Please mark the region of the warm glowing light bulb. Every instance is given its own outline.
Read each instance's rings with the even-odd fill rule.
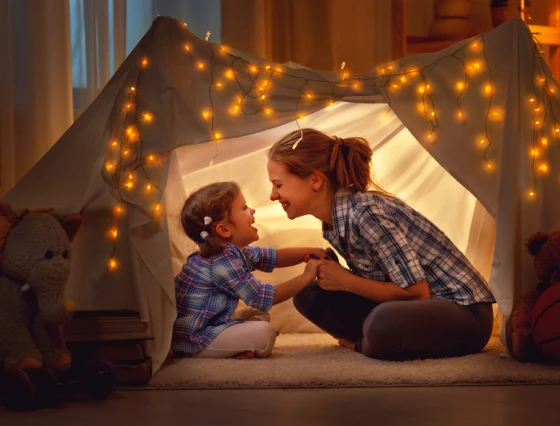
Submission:
[[[153,155],[149,155],[148,158],[149,161],[153,161],[155,160],[155,156]]]
[[[457,89],[462,90],[463,90],[465,86],[464,82],[458,82],[456,86],[457,86]]]
[[[492,163],[488,161],[487,163],[486,161],[486,167],[488,171],[493,170],[494,166],[493,163]]]
[[[226,76],[228,79],[232,79],[234,78],[234,74],[232,70],[227,70],[226,72]]]
[[[132,189],[134,185],[132,181],[128,181],[130,182],[126,182],[124,186],[128,189]]]
[[[542,137],[541,142],[543,146],[547,146],[548,142],[547,138],[546,137]]]
[[[141,63],[142,65],[142,67],[146,67],[148,63],[148,59],[147,58],[143,58]]]
[[[113,270],[117,269],[118,265],[116,260],[112,259],[110,259],[109,263],[109,267],[112,271]]]
[[[538,119],[536,122],[535,120],[535,125],[539,125],[540,123],[540,122]]]
[[[155,210],[158,211],[159,211],[161,207],[159,201],[156,205]]]
[[[106,170],[111,171],[115,166],[113,164],[107,163],[106,166]]]
[[[530,197],[534,197],[535,196],[535,192],[534,191],[530,191],[529,194]]]
[[[532,157],[536,158],[537,157],[540,155],[540,151],[538,149],[534,148],[530,151]]]
[[[111,145],[113,146],[111,147],[116,147],[118,145],[118,141],[113,141]]]
[[[479,141],[480,144],[484,144],[486,141],[486,139],[484,138]]]
[[[146,188],[149,192],[150,190],[151,192],[152,186],[151,184],[147,184],[146,187]]]
[[[403,76],[405,75],[401,76],[400,80],[404,83],[406,80],[405,76]]]
[[[216,132],[214,132],[214,135],[215,139],[220,139],[222,136],[220,133]]]
[[[418,88],[418,92],[422,94],[425,92],[426,88],[426,87],[422,85],[423,86],[419,86]]]
[[[123,155],[126,155],[124,156],[128,155],[129,151],[130,150],[126,150],[123,152]]]
[[[560,128],[555,128],[555,132],[557,133],[560,132]]]
[[[489,84],[488,83],[485,87],[485,90],[486,94],[490,94],[492,91],[492,86]]]
[[[151,122],[153,118],[153,115],[149,113],[145,113],[144,115],[143,113],[143,117],[146,122]]]
[[[117,228],[113,228],[110,230],[110,234],[113,239],[116,239],[118,234],[118,232]]]
[[[202,113],[203,118],[207,120],[210,116],[210,111],[206,110],[203,110]]]
[[[257,67],[255,66],[251,66],[251,68],[250,68],[252,72],[256,72],[257,71]]]
[[[135,91],[136,89],[133,85],[130,89],[131,91]]]
[[[269,70],[271,68],[268,64],[268,66],[266,66],[266,70]]]
[[[185,50],[190,51],[190,46],[187,44],[185,44]]]
[[[199,69],[204,69],[205,65],[203,62],[198,62],[197,66],[198,66]]]
[[[115,206],[113,210],[115,215],[118,216],[122,213],[122,207],[120,206]]]
[[[434,115],[435,117],[435,113],[433,110],[431,113],[432,118]]]
[[[539,165],[538,168],[539,171],[544,174],[548,173],[549,169],[549,168],[548,164],[544,163],[543,163]]]
[[[462,118],[462,114],[463,115],[461,110],[460,109],[457,113],[457,117],[460,118]]]
[[[265,114],[269,115],[272,114],[272,110],[269,108],[267,108],[264,110]]]

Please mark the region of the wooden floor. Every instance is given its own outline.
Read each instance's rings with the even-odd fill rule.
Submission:
[[[0,407],[0,426],[54,425],[63,420],[66,425],[79,426],[178,425],[182,426],[211,425],[237,426],[336,425],[352,426],[357,425],[380,426],[402,425],[429,426],[441,425],[452,426],[519,426],[523,425],[556,426],[560,425],[560,386],[464,386],[460,387],[412,387],[372,388],[275,390],[189,390],[123,391],[115,393],[105,401],[71,401],[61,408],[45,409],[30,413],[14,413]]]

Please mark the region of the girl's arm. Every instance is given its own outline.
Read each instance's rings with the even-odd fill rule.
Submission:
[[[305,257],[311,254],[321,259],[327,257],[326,251],[324,249],[312,247],[305,247],[299,248],[291,248],[277,249],[276,255],[277,257],[276,263],[276,267],[286,267],[296,265],[303,262],[307,260]]]
[[[283,302],[291,298],[301,291],[311,282],[316,279],[318,267],[328,262],[324,260],[309,260],[302,274],[286,282],[276,285],[276,291],[274,297],[273,305]]]

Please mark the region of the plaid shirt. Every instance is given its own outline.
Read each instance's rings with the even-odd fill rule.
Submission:
[[[177,319],[174,324],[172,344],[172,352],[197,352],[205,348],[227,327],[245,321],[239,318],[231,319],[240,298],[248,305],[267,313],[272,307],[276,289],[272,284],[263,284],[250,273],[256,269],[266,272],[272,271],[276,264],[276,249],[247,246],[242,250],[234,245],[228,245],[222,252],[205,259],[197,252],[190,255],[181,271],[175,278],[175,287],[177,310]]]
[[[425,279],[430,287],[431,297],[445,299],[457,304],[466,305],[482,302],[495,302],[486,282],[464,255],[440,229],[418,212],[397,198],[386,197],[372,192],[359,192],[353,193],[347,190],[339,190],[335,195],[333,203],[333,226],[323,223],[323,235],[346,260],[353,273],[361,277],[382,282],[391,282],[402,288],[406,288]]]

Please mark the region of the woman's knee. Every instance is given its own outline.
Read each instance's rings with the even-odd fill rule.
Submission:
[[[392,352],[397,341],[399,332],[398,327],[398,320],[395,318],[396,312],[393,306],[391,306],[393,302],[386,302],[376,307],[364,321],[363,330],[364,337],[361,346],[361,353],[372,358],[390,358],[390,353]]]
[[[317,285],[315,283],[311,283],[293,297],[293,303],[297,311],[305,317],[308,318],[311,316],[311,309],[316,301],[316,289]]]

